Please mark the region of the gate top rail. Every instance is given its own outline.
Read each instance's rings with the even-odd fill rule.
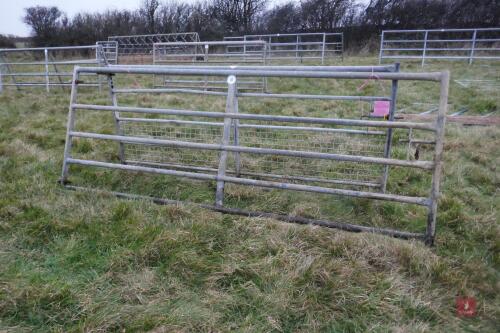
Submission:
[[[119,38],[142,37],[161,37],[180,36],[185,36],[187,35],[198,36],[198,32],[181,32],[180,33],[176,33],[156,34],[148,34],[128,35],[120,35],[108,36],[108,40],[111,39]]]
[[[444,28],[440,29],[420,29],[398,30],[384,30],[382,31],[386,33],[399,32],[397,33],[406,32],[410,32],[408,33],[415,32],[463,32],[484,31],[500,31],[500,28],[496,27],[491,27],[493,28],[472,28],[452,29],[448,29]]]
[[[397,67],[396,63],[391,65],[360,66],[310,66],[272,65],[267,65],[263,66],[259,65],[213,65],[209,66],[197,65],[196,66],[190,65],[183,65],[182,68],[189,69],[198,69],[202,68],[231,70],[235,69],[244,70],[259,70],[282,71],[314,71],[325,72],[323,71],[332,72],[364,72],[369,73],[392,72],[397,72]],[[157,67],[178,68],[178,65],[109,65],[113,68],[119,67],[134,68],[152,68]]]
[[[325,72],[306,70],[297,71],[283,70],[269,70],[265,69],[251,70],[247,70],[236,68],[222,69],[200,68],[192,66],[192,68],[180,68],[176,66],[157,66],[143,67],[139,66],[135,67],[125,66],[95,67],[82,67],[76,66],[74,71],[82,73],[113,74],[113,73],[132,74],[188,75],[230,76],[228,75],[256,77],[254,76],[275,77],[295,77],[322,78],[357,79],[370,79],[374,77],[372,73],[368,72]],[[407,73],[397,72],[399,73],[378,73],[377,78],[381,80],[408,80],[431,81],[440,81],[446,72]]]
[[[260,45],[265,46],[267,42],[259,40],[255,40],[257,41],[206,41],[200,42],[202,41],[196,42],[162,42],[154,43],[154,46],[196,46],[211,45],[215,46],[219,45],[223,46],[230,45]]]
[[[0,52],[15,52],[30,51],[59,50],[68,50],[89,49],[97,49],[101,46],[97,45],[86,45],[84,46],[69,46],[47,47],[43,47],[21,48],[2,48],[1,47]]]
[[[322,32],[319,32],[315,33],[286,33],[266,34],[255,34],[245,35],[241,37],[274,37],[293,36],[321,36],[325,35],[334,36],[343,36],[343,33],[334,33]],[[227,38],[239,38],[237,37],[224,37]]]

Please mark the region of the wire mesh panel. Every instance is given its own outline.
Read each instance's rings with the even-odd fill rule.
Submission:
[[[338,58],[343,58],[343,33],[294,33],[290,34],[285,34],[246,35],[235,37],[224,37],[224,40],[231,41],[251,41],[260,40],[268,43],[267,55],[268,61],[279,60],[277,61],[292,60],[299,62],[306,60],[310,60],[315,61],[320,60],[323,65],[325,59]],[[228,52],[234,52],[235,50],[232,46],[228,46]]]
[[[386,30],[382,32],[381,38],[379,58],[380,62],[384,59],[407,59],[420,60],[423,66],[427,60],[465,60],[472,64],[474,60],[490,60],[488,61],[500,60],[500,48],[497,46],[500,41],[500,28],[486,28],[484,29],[447,29],[425,30]]]
[[[357,71],[354,67],[330,67],[320,71],[304,68],[296,70],[273,69],[220,67],[214,68],[134,67],[75,68],[61,183],[68,184],[70,165],[139,172],[137,181],[130,177],[127,184],[137,189],[147,186],[148,179],[141,175],[148,174],[179,177],[214,183],[210,185],[189,183],[181,186],[189,188],[192,196],[197,196],[196,188],[215,189],[215,206],[204,202],[203,206],[214,210],[253,216],[270,216],[288,221],[316,224],[348,230],[376,232],[404,238],[423,238],[431,245],[434,239],[446,109],[449,73],[398,73],[389,67],[378,67],[377,79],[392,82],[391,96],[355,96],[289,93],[272,94],[239,92],[238,79],[249,77],[274,77],[284,79],[366,80],[373,78],[374,69],[370,72]],[[253,187],[369,199],[424,207],[428,210],[425,234],[419,233],[319,220],[306,219],[302,217],[247,211],[225,206],[225,184],[247,185]],[[203,111],[180,106],[180,97],[161,98],[162,90],[142,88],[116,88],[113,81],[126,82],[120,75],[196,75],[226,78],[227,90],[213,95],[218,101],[204,101],[210,94],[202,90],[183,91],[190,96],[183,105],[191,105],[196,101],[212,106],[215,110]],[[331,100],[354,102],[384,99],[392,103],[389,117],[369,120],[345,118],[288,115],[286,104],[278,104],[275,113],[261,112],[267,98],[291,101],[302,100]],[[401,80],[416,80],[440,83],[439,109],[434,121],[429,123],[397,122],[394,118],[397,84]],[[110,105],[83,104],[78,102],[79,76],[86,73],[107,75],[111,89]],[[419,156],[407,153],[406,147],[415,143],[422,137],[418,133],[427,133],[434,142]],[[77,120],[90,113],[114,115],[101,120],[95,131],[88,123]],[[128,99],[125,106],[119,105],[118,95],[143,94],[139,99]],[[103,173],[97,179],[84,172],[83,179],[100,183],[109,178]],[[104,128],[102,122],[114,120],[114,135]],[[177,104],[177,108],[168,108],[168,102]],[[115,178],[119,188],[123,178]],[[119,192],[120,196],[131,197],[135,196]],[[161,199],[153,199],[157,202],[172,202]],[[132,104],[134,100],[143,105]]]
[[[105,50],[101,44],[87,46],[50,47],[42,48],[30,48],[0,49],[0,86],[8,87],[10,86],[19,89],[23,87],[44,87],[48,93],[53,86],[63,87],[67,87],[71,86],[71,79],[74,65],[83,66],[107,66],[110,62],[107,57],[112,51],[113,45],[107,45]],[[100,86],[100,83],[95,74],[88,74],[86,76],[92,76],[81,85],[94,86]]]
[[[186,64],[197,65],[219,65],[223,64],[230,65],[266,64],[266,54],[267,44],[263,41],[251,41],[247,42],[229,41],[215,41],[211,42],[181,42],[155,43],[153,49],[153,63],[156,65]],[[225,80],[217,79],[205,76],[203,77],[196,76],[184,77],[161,76],[155,78],[155,86],[177,88],[199,88],[207,90],[218,90],[227,88]],[[265,91],[266,82],[265,78],[246,78],[239,81],[239,90],[258,90]]]

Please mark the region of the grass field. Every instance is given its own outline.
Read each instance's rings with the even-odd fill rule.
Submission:
[[[0,96],[0,331],[13,332],[141,331],[162,332],[364,332],[496,332],[500,326],[500,173],[500,128],[447,124],[445,144],[445,160],[435,248],[428,248],[422,242],[400,240],[378,235],[351,233],[317,227],[288,224],[268,219],[223,215],[193,206],[159,206],[146,201],[126,201],[107,195],[67,191],[57,184],[61,169],[69,93],[55,89],[50,95],[36,88],[18,92],[10,88]],[[236,205],[320,217],[325,213],[335,213],[360,223],[419,230],[425,218],[412,225],[406,225],[414,212],[411,208],[389,209],[376,203],[321,199],[293,194],[281,195],[236,187],[228,190],[229,201]],[[143,176],[137,178],[130,174],[75,168],[76,180],[110,188],[202,202],[212,200],[213,185]],[[424,67],[426,71],[451,69],[450,114],[466,106],[468,115],[480,115],[500,110],[498,90],[463,88],[452,80],[463,78],[499,78],[500,66],[490,66],[441,63]],[[225,102],[209,99],[189,99],[181,95],[158,98],[129,96],[120,101],[134,105],[172,104],[178,107],[223,108]],[[438,93],[437,85],[402,83],[398,105],[419,111],[411,102],[434,103]],[[269,82],[275,91],[326,92],[332,87],[320,82],[295,83]],[[455,312],[455,296],[474,296],[479,303],[476,318],[459,318]],[[369,111],[357,106],[318,104],[337,115],[357,117]],[[80,154],[117,155],[111,144],[100,150],[92,144],[78,142],[74,147]],[[300,102],[285,110],[295,115],[322,115],[306,102]],[[99,117],[89,115],[80,126],[112,131]],[[82,96],[85,101],[106,102],[106,91],[98,95],[88,89]],[[348,57],[344,64],[375,64],[377,59]],[[337,91],[351,93],[360,82],[333,87]],[[284,105],[278,102],[265,104],[272,112],[283,113]],[[418,65],[408,65],[401,70],[422,70]],[[387,89],[372,83],[370,92]],[[250,102],[245,108],[258,108]]]

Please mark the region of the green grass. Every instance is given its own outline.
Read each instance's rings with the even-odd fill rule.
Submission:
[[[439,210],[436,248],[427,248],[421,242],[398,240],[378,235],[356,234],[308,226],[291,225],[272,220],[223,215],[192,206],[159,206],[149,202],[120,200],[108,195],[67,191],[57,184],[61,168],[69,95],[61,91],[46,95],[42,89],[10,90],[0,96],[0,331],[76,332],[87,331],[217,332],[222,331],[259,332],[388,332],[495,332],[500,325],[500,229],[499,225],[500,189],[500,128],[447,125],[444,172]],[[350,218],[359,223],[421,231],[425,218],[421,210],[408,206],[330,198],[229,186],[226,199],[230,205],[316,217]],[[214,184],[142,175],[137,176],[94,169],[72,168],[70,177],[75,183],[86,182],[96,186],[199,202],[213,201]],[[273,100],[242,103],[243,111],[325,116],[325,109],[335,115],[360,117],[360,107],[339,103],[293,103]],[[466,106],[471,114],[484,114],[499,108],[498,95],[463,88],[452,82],[450,94],[451,110]],[[216,98],[189,99],[178,96],[120,98],[120,104],[150,106],[157,105],[212,110],[224,108],[224,101]],[[350,92],[360,83],[290,82],[269,82],[275,91]],[[404,106],[416,101],[434,103],[437,96],[435,85],[403,83],[399,102]],[[75,153],[117,160],[116,146],[81,140],[75,145]],[[404,190],[409,183],[414,191],[425,191],[428,178],[394,169],[392,190]],[[454,302],[457,295],[475,296],[479,302],[477,318],[466,319],[455,316]],[[427,70],[452,69],[452,76],[484,75],[484,66],[441,63],[423,69]],[[111,119],[89,113],[78,124],[79,128],[113,133]],[[81,96],[85,101],[106,102],[106,91],[97,96],[88,91]],[[368,58],[346,58],[348,64],[373,64],[376,60]],[[373,84],[366,88],[375,93],[388,88]],[[498,73],[498,67],[491,67],[486,75]],[[416,64],[402,70],[421,70]]]

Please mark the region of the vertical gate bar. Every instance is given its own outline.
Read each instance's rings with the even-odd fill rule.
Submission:
[[[50,59],[52,62],[55,72],[56,73],[58,74],[59,72],[58,67],[55,63],[55,58],[51,55],[50,54]],[[64,90],[65,90],[64,83],[60,75],[57,75],[59,83],[61,84],[61,89]]]
[[[239,119],[233,119],[233,125],[234,133],[233,131],[234,140],[234,144],[235,146],[239,146]],[[235,168],[236,176],[239,177],[241,172],[241,164],[240,153],[238,152],[234,152],[234,156]],[[235,88],[234,107],[233,113],[238,113],[238,106],[237,89],[237,85]]]
[[[2,69],[3,67],[1,63],[0,64],[0,93],[4,92],[3,91],[3,87],[2,74]]]
[[[382,31],[381,38],[379,54],[379,64],[383,63],[382,62],[383,53],[384,41],[384,31]]]
[[[50,88],[49,71],[49,67],[48,60],[49,62],[48,55],[48,49],[46,48],[44,49],[45,67],[45,73],[46,87],[46,91],[49,92],[50,92]]]
[[[476,41],[477,33],[477,29],[474,29],[472,40],[471,50],[469,58],[469,65],[471,65],[472,64],[475,51]]]
[[[112,74],[108,74],[107,77],[109,92],[110,99],[112,104],[112,106],[118,106],[117,96],[115,92],[114,91],[114,83],[113,79]],[[121,127],[120,118],[120,113],[116,111],[114,113],[113,111],[115,125],[115,129],[116,135],[123,135],[123,132]],[[119,157],[121,164],[125,164],[124,144],[123,142],[119,142]]]
[[[295,44],[296,48],[295,46],[296,52],[296,58],[298,59],[299,56],[298,53],[299,37],[299,35],[297,35],[296,38],[296,46]]]
[[[326,33],[323,33],[322,45],[321,62],[322,66],[324,64],[325,50],[326,37]]]
[[[427,46],[428,32],[429,31],[425,31],[424,38],[424,43],[422,57],[422,61],[421,66],[423,67],[425,63],[425,59]]]
[[[272,40],[270,36],[268,39],[268,43],[269,47],[268,48],[269,56],[269,60],[271,60],[272,56],[272,45],[271,40]]]
[[[226,150],[221,150],[217,176],[218,177],[216,191],[216,206],[223,206],[224,190],[224,186],[225,184],[223,180],[220,180],[220,177],[224,177],[226,172],[228,151]],[[228,87],[228,91],[226,103],[225,113],[233,113],[235,108],[236,92],[236,76],[230,75],[227,79]],[[222,139],[221,145],[226,146],[229,144],[231,127],[232,127],[232,119],[225,115]]]
[[[66,160],[71,157],[72,141],[72,136],[70,133],[74,130],[75,120],[75,110],[73,106],[77,101],[77,94],[79,75],[78,69],[75,67],[73,74],[71,86],[70,102],[69,109],[67,125],[66,134],[66,138],[64,151],[62,172],[61,177],[59,181],[64,185],[67,181],[69,169],[69,166]]]
[[[391,93],[391,101],[388,120],[390,121],[394,121],[395,111],[396,113],[396,107],[398,87],[398,80],[392,80]],[[387,131],[386,142],[384,148],[384,158],[390,158],[391,152],[393,132],[393,128],[388,128]],[[386,192],[387,183],[388,179],[389,167],[390,166],[386,165],[384,167],[381,185],[381,192],[384,193]],[[395,72],[399,72],[400,63],[395,63]]]
[[[341,60],[343,63],[344,57],[344,35],[342,31],[341,36]]]
[[[436,227],[436,223],[438,202],[440,189],[440,181],[442,169],[442,159],[445,129],[445,124],[448,100],[449,82],[449,71],[444,71],[442,74],[440,84],[440,93],[439,108],[436,121],[436,129],[434,157],[433,159],[434,163],[434,167],[432,179],[431,191],[429,201],[427,225],[425,237],[425,243],[431,247],[434,243]]]
[[[208,61],[209,45],[207,44],[204,45],[204,51],[203,49],[204,55],[204,62],[207,63]],[[208,77],[206,74],[204,77],[204,90],[207,91],[208,83]],[[194,47],[197,48],[197,46]]]

